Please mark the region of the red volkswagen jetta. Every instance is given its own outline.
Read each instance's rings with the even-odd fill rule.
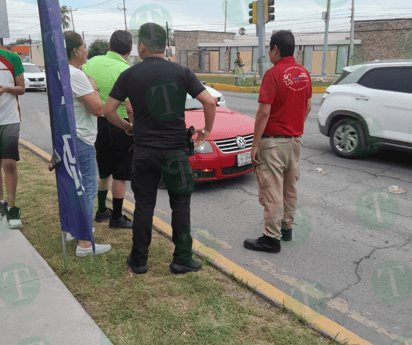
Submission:
[[[195,149],[195,155],[190,157],[190,163],[195,176],[195,181],[210,181],[235,177],[252,172],[254,167],[253,166],[250,153],[252,144],[254,128],[254,119],[230,109],[218,106],[216,109],[216,116],[213,129],[207,141],[202,145]],[[186,128],[192,126],[197,129],[204,127],[204,119],[203,108],[199,102],[198,110],[194,105],[185,112],[186,116]]]

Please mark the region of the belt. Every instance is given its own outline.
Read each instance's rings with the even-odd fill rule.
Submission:
[[[276,134],[272,135],[264,135],[263,133],[262,138],[292,138],[292,136],[284,135],[280,135]]]

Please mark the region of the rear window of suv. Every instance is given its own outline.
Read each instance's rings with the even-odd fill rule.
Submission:
[[[373,69],[367,72],[357,83],[365,87],[375,89],[387,91],[407,93],[412,93],[412,67],[391,67],[387,68],[379,68]]]

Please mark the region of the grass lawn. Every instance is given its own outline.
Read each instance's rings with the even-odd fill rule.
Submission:
[[[198,75],[199,80],[204,81],[208,83],[216,83],[223,84],[234,85],[235,80],[235,76],[210,76]],[[312,87],[327,87],[332,83],[330,82],[318,82],[312,81]]]
[[[143,275],[134,275],[125,263],[131,248],[132,230],[111,230],[106,223],[96,223],[96,243],[109,243],[114,247],[110,252],[96,257],[78,258],[74,256],[75,242],[67,243],[67,263],[63,261],[55,176],[46,169],[48,164],[21,147],[21,160],[18,164],[19,179],[17,204],[22,208],[23,233],[108,337],[115,345],[156,344],[174,345],[187,344],[277,344],[291,345],[338,344],[334,341],[326,339],[292,317],[287,313],[271,306],[237,283],[205,263],[201,272],[178,275],[171,274],[168,266],[172,258],[173,245],[169,240],[154,231],[148,264],[149,272]]]

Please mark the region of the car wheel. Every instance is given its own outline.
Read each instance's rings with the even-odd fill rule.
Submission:
[[[330,136],[330,143],[331,147],[336,154],[341,157],[346,158],[353,158],[359,156],[361,149],[361,138],[360,127],[362,130],[359,120],[349,119],[342,119],[333,125]]]

